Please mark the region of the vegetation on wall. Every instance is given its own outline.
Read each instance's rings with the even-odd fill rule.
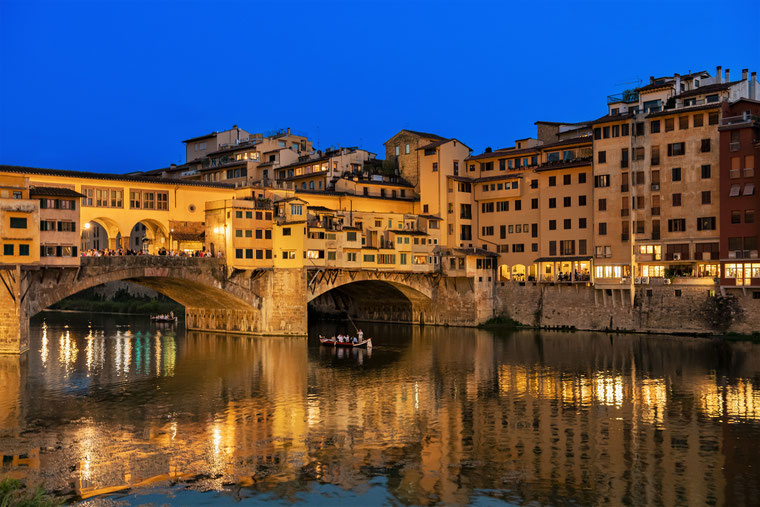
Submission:
[[[728,294],[727,295],[715,294],[708,297],[703,303],[701,309],[701,314],[707,326],[714,330],[722,333],[727,331],[732,325],[743,321],[745,317],[744,311],[738,299],[734,295]]]

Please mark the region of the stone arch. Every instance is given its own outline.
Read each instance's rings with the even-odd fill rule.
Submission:
[[[119,241],[124,238],[124,234],[120,225],[114,220],[108,217],[96,217],[83,224],[80,234],[84,234],[89,228],[86,226],[90,223],[95,223],[104,229],[107,235],[107,239],[108,243],[107,248],[113,249],[120,248]]]
[[[189,329],[221,330],[239,332],[258,332],[262,324],[261,306],[263,299],[249,289],[228,282],[224,274],[224,265],[211,259],[155,257],[151,256],[83,257],[80,270],[41,270],[29,279],[29,288],[24,302],[26,315],[31,317],[66,297],[105,283],[119,281],[129,281],[150,288],[174,300],[186,307],[186,324]]]
[[[170,248],[169,235],[168,226],[160,221],[148,218],[144,218],[135,222],[129,229],[129,245],[124,245],[125,248],[137,249],[141,249],[143,245],[135,245],[131,244],[132,233],[137,225],[141,224],[145,226],[145,237],[149,242],[150,245],[147,253],[155,254],[161,247]]]
[[[373,321],[417,323],[424,322],[427,316],[432,316],[433,312],[428,311],[432,305],[431,293],[420,283],[418,287],[396,280],[357,276],[356,279],[350,279],[330,284],[325,284],[310,292],[307,299],[310,311],[325,315],[341,317],[347,314],[356,319]]]

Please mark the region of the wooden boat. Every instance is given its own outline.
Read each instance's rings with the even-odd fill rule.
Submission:
[[[154,322],[164,322],[168,323],[177,321],[177,316],[172,317],[156,316],[151,316],[150,319]]]
[[[353,348],[372,348],[372,343],[371,338],[362,341],[357,343],[347,342],[338,342],[336,337],[329,338],[319,335],[320,344],[326,346],[338,347]]]

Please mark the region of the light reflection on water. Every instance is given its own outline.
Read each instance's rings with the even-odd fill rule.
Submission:
[[[364,326],[376,345],[373,351],[320,349],[315,339],[254,338],[185,332],[139,319],[104,317],[90,323],[77,316],[50,313],[33,327],[32,352],[22,358],[0,358],[0,450],[4,456],[1,474],[19,477],[63,493],[117,495],[128,487],[148,495],[122,493],[119,499],[139,504],[159,492],[180,503],[209,502],[193,491],[215,490],[225,498],[255,497],[312,500],[364,498],[383,503],[465,503],[492,498],[518,503],[698,504],[739,505],[756,503],[760,487],[760,346],[747,343],[730,344],[699,339],[522,332],[495,335],[483,330]],[[334,333],[327,324],[312,332]]]

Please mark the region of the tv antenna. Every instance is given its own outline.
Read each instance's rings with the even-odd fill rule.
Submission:
[[[622,86],[636,84],[634,85],[639,86],[642,84],[643,80],[639,78],[638,79],[631,81],[622,83],[618,83],[613,86]]]

